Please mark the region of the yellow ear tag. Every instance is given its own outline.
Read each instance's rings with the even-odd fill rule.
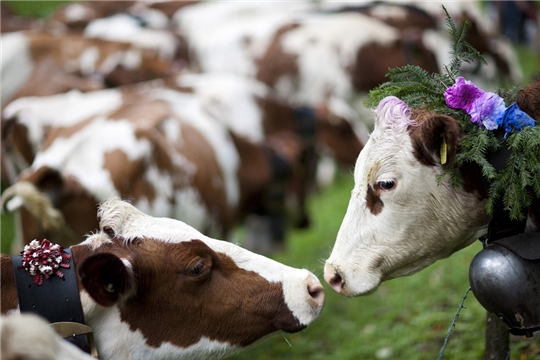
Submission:
[[[446,140],[444,134],[441,134],[442,140],[440,147],[440,154],[441,164],[444,165],[447,161],[447,145]]]

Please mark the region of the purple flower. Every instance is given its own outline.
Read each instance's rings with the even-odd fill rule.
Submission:
[[[482,124],[489,130],[495,130],[501,123],[496,121],[506,109],[504,101],[501,97],[496,94],[488,92],[486,92],[474,102],[470,111],[467,112],[471,115],[471,120],[473,123]]]
[[[489,130],[496,130],[501,123],[500,118],[506,109],[504,101],[501,97],[494,93],[484,91],[478,88],[471,82],[466,80],[462,77],[459,77],[454,85],[447,89],[444,95],[447,105],[452,108],[465,110],[471,117],[471,122],[476,124],[485,126]]]
[[[520,109],[515,102],[509,106],[503,114],[499,118],[499,124],[504,127],[506,132],[510,132],[513,130],[521,131],[524,127],[529,126],[535,126],[536,123],[534,119]]]
[[[478,88],[471,82],[466,80],[462,77],[458,77],[455,84],[448,88],[445,92],[444,97],[448,106],[455,109],[463,109],[469,113],[472,108],[475,101],[484,94],[484,91]]]

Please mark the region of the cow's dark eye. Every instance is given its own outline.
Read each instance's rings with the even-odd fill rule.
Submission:
[[[383,181],[379,181],[378,184],[381,190],[390,190],[394,188],[395,186],[395,181],[393,180],[381,180]]]
[[[202,261],[197,262],[195,265],[190,267],[186,270],[188,275],[191,276],[195,277],[201,275],[203,271],[205,266],[204,261],[200,260]]]

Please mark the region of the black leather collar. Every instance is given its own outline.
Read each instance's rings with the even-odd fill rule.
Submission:
[[[84,316],[81,303],[73,257],[71,253],[71,249],[64,249],[65,252],[71,255],[69,268],[62,268],[63,278],[52,276],[48,279],[44,279],[42,285],[37,285],[34,281],[34,276],[30,275],[22,266],[22,256],[12,256],[11,258],[17,287],[20,311],[34,313],[45,318],[49,323],[69,322],[73,322],[84,324]],[[65,338],[70,342],[78,347],[85,352],[90,353],[90,349],[89,340],[87,335],[76,335]]]

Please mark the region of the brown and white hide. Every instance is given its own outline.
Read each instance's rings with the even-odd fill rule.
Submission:
[[[70,248],[75,268],[67,276],[76,276],[85,323],[92,328],[100,360],[132,359],[137,360],[193,359],[219,359],[241,351],[267,335],[277,332],[298,332],[310,325],[321,313],[324,302],[324,289],[315,275],[304,269],[292,268],[228,242],[209,238],[181,221],[148,216],[130,204],[113,197],[99,206],[99,229],[83,242]],[[1,255],[1,313],[13,317],[18,316],[18,298],[14,275],[14,271],[10,256]],[[64,347],[52,333],[35,334],[39,340],[47,334],[55,343],[37,341],[32,350],[52,350],[46,345]],[[24,346],[24,340],[15,344],[2,344],[2,353]],[[21,317],[17,325],[25,322],[30,325],[26,317]],[[44,351],[41,357],[28,359],[49,359]],[[54,358],[64,360],[57,351]],[[73,355],[70,359],[83,359]],[[6,323],[2,316],[3,328]]]
[[[101,86],[115,86],[150,80],[168,75],[171,70],[171,61],[163,58],[156,50],[144,49],[126,43],[109,41],[85,37],[80,34],[56,35],[43,32],[16,32],[2,35],[2,104],[7,104],[24,85],[26,89],[25,96],[38,95],[31,90],[35,87],[40,89],[39,93],[43,94],[47,87],[43,84],[34,86],[33,82],[39,80],[40,76],[33,73],[42,60],[51,61],[60,69],[67,74],[96,82],[101,82]],[[58,89],[52,86],[48,93],[50,95],[55,94]]]

